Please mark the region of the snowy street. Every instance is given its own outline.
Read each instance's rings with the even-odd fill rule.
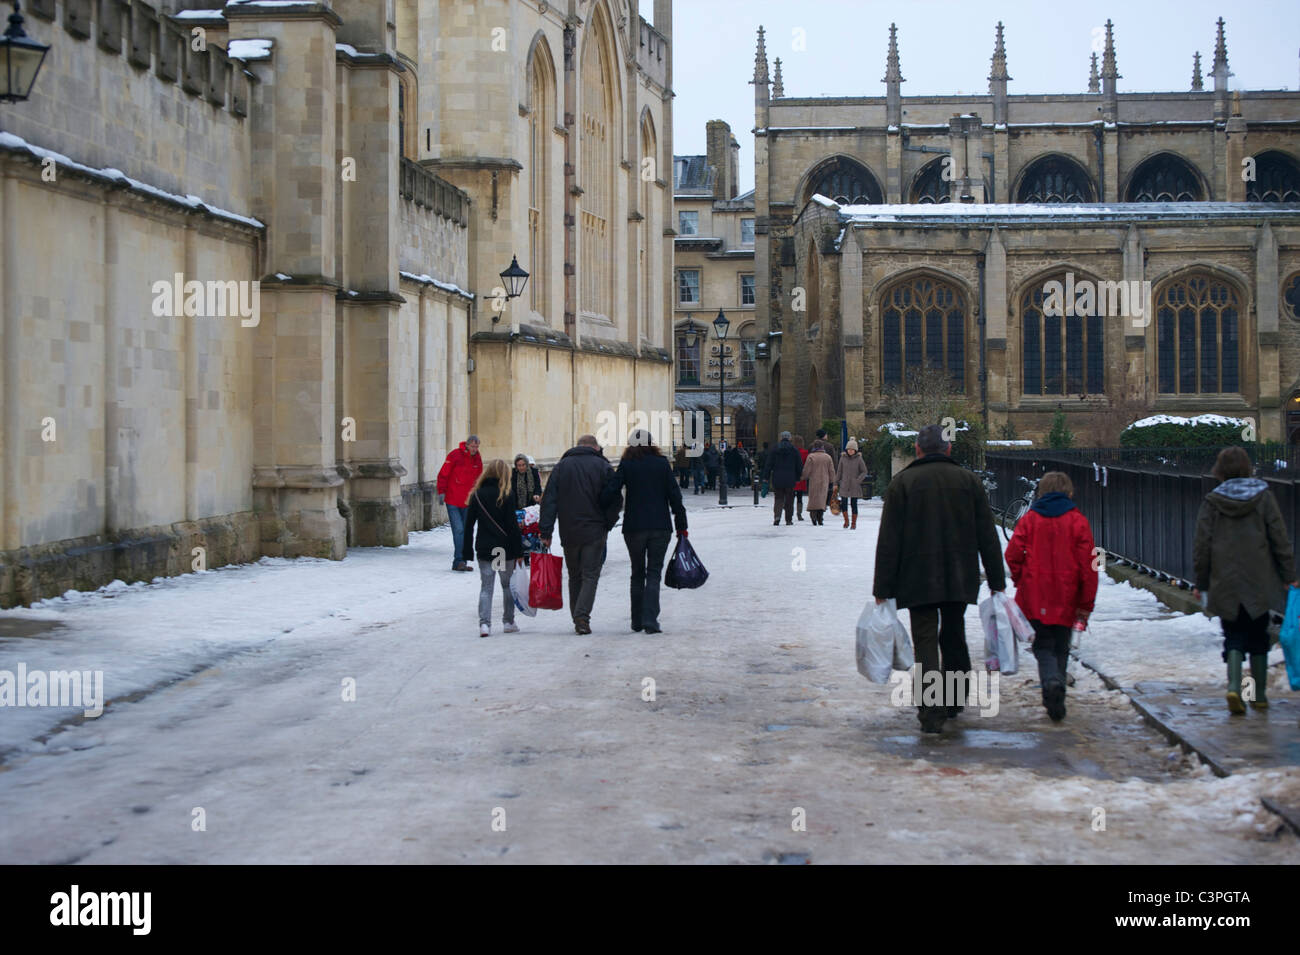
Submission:
[[[662,635],[633,634],[628,628],[628,556],[619,531],[612,533],[589,636],[575,636],[567,610],[518,617],[521,634],[502,634],[498,590],[491,638],[477,637],[478,575],[450,573],[450,529],[413,534],[409,547],[353,549],[343,562],[280,559],[60,598],[0,614],[0,670],[102,670],[108,705],[98,719],[55,707],[0,708],[0,863],[778,862],[1296,863],[1297,838],[1259,804],[1262,795],[1300,803],[1300,767],[1216,776],[1146,725],[1124,696],[1077,662],[1065,722],[1052,725],[1040,705],[1035,662],[1026,649],[1017,675],[1002,679],[998,714],[986,718],[970,707],[939,736],[922,738],[913,709],[891,705],[892,686],[869,684],[854,668],[854,629],[870,589],[879,500],[866,504],[858,528],[771,525],[770,497],[756,510],[739,490],[725,511],[710,497],[687,495],[692,542],[712,576],[700,591],[663,590]],[[1127,686],[1142,680],[1181,680],[1214,690],[1223,679],[1218,621],[1169,613],[1152,595],[1104,578],[1081,658]],[[1271,717],[1294,719],[1299,708],[1274,665]],[[966,616],[972,660],[984,659],[977,612]],[[642,699],[645,678],[654,680],[654,700]]]

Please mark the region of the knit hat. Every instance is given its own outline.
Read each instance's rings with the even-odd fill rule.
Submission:
[[[850,438],[846,445],[846,450],[852,450],[856,452],[859,450],[858,444],[855,438]]]

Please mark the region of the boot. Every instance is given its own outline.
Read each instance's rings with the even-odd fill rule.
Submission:
[[[1250,669],[1254,684],[1254,699],[1250,704],[1257,710],[1268,709],[1268,702],[1266,694],[1267,674],[1268,666],[1266,654],[1250,654]]]
[[[1230,649],[1227,653],[1228,683],[1227,702],[1230,713],[1237,715],[1245,713],[1245,707],[1240,697],[1244,655],[1242,651]]]
[[[804,520],[802,499],[796,498],[796,512],[797,520],[801,521]]]
[[[855,512],[852,516],[851,526],[850,524],[851,529],[856,529],[858,518],[858,516]]]
[[[850,527],[850,518],[849,513],[847,509],[842,511],[843,517],[843,527],[847,529]]]

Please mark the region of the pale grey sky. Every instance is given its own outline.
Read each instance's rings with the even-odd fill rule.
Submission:
[[[889,23],[897,22],[904,96],[986,92],[996,21],[1003,20],[1012,94],[1079,92],[1086,90],[1094,32],[1109,17],[1114,21],[1120,91],[1174,91],[1190,89],[1193,53],[1199,49],[1208,87],[1217,17],[1224,16],[1232,87],[1244,89],[1300,88],[1300,4],[1290,0],[1252,0],[1248,4],[1215,0],[1131,0],[1111,6],[1032,0],[676,0],[674,7],[674,152],[679,155],[705,153],[705,122],[713,118],[729,121],[741,146],[741,189],[753,186],[753,69],[757,26],[766,26],[769,63],[781,56],[787,96],[882,95]],[[652,21],[653,0],[641,0],[642,16]],[[796,49],[797,30],[803,30],[804,50]]]

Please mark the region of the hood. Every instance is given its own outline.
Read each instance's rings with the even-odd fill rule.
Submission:
[[[459,450],[464,453],[471,456],[478,456],[480,452],[470,452],[467,446],[467,442],[462,441],[459,445]]]
[[[1240,516],[1251,512],[1257,505],[1262,495],[1267,489],[1267,483],[1260,478],[1235,478],[1224,481],[1210,493],[1207,499],[1222,513],[1229,516]]]
[[[938,463],[943,463],[954,464],[952,457],[937,452],[914,459],[908,466],[909,468],[922,465]]]
[[[1030,509],[1045,517],[1057,517],[1077,507],[1069,496],[1061,492],[1050,492],[1034,501]]]

